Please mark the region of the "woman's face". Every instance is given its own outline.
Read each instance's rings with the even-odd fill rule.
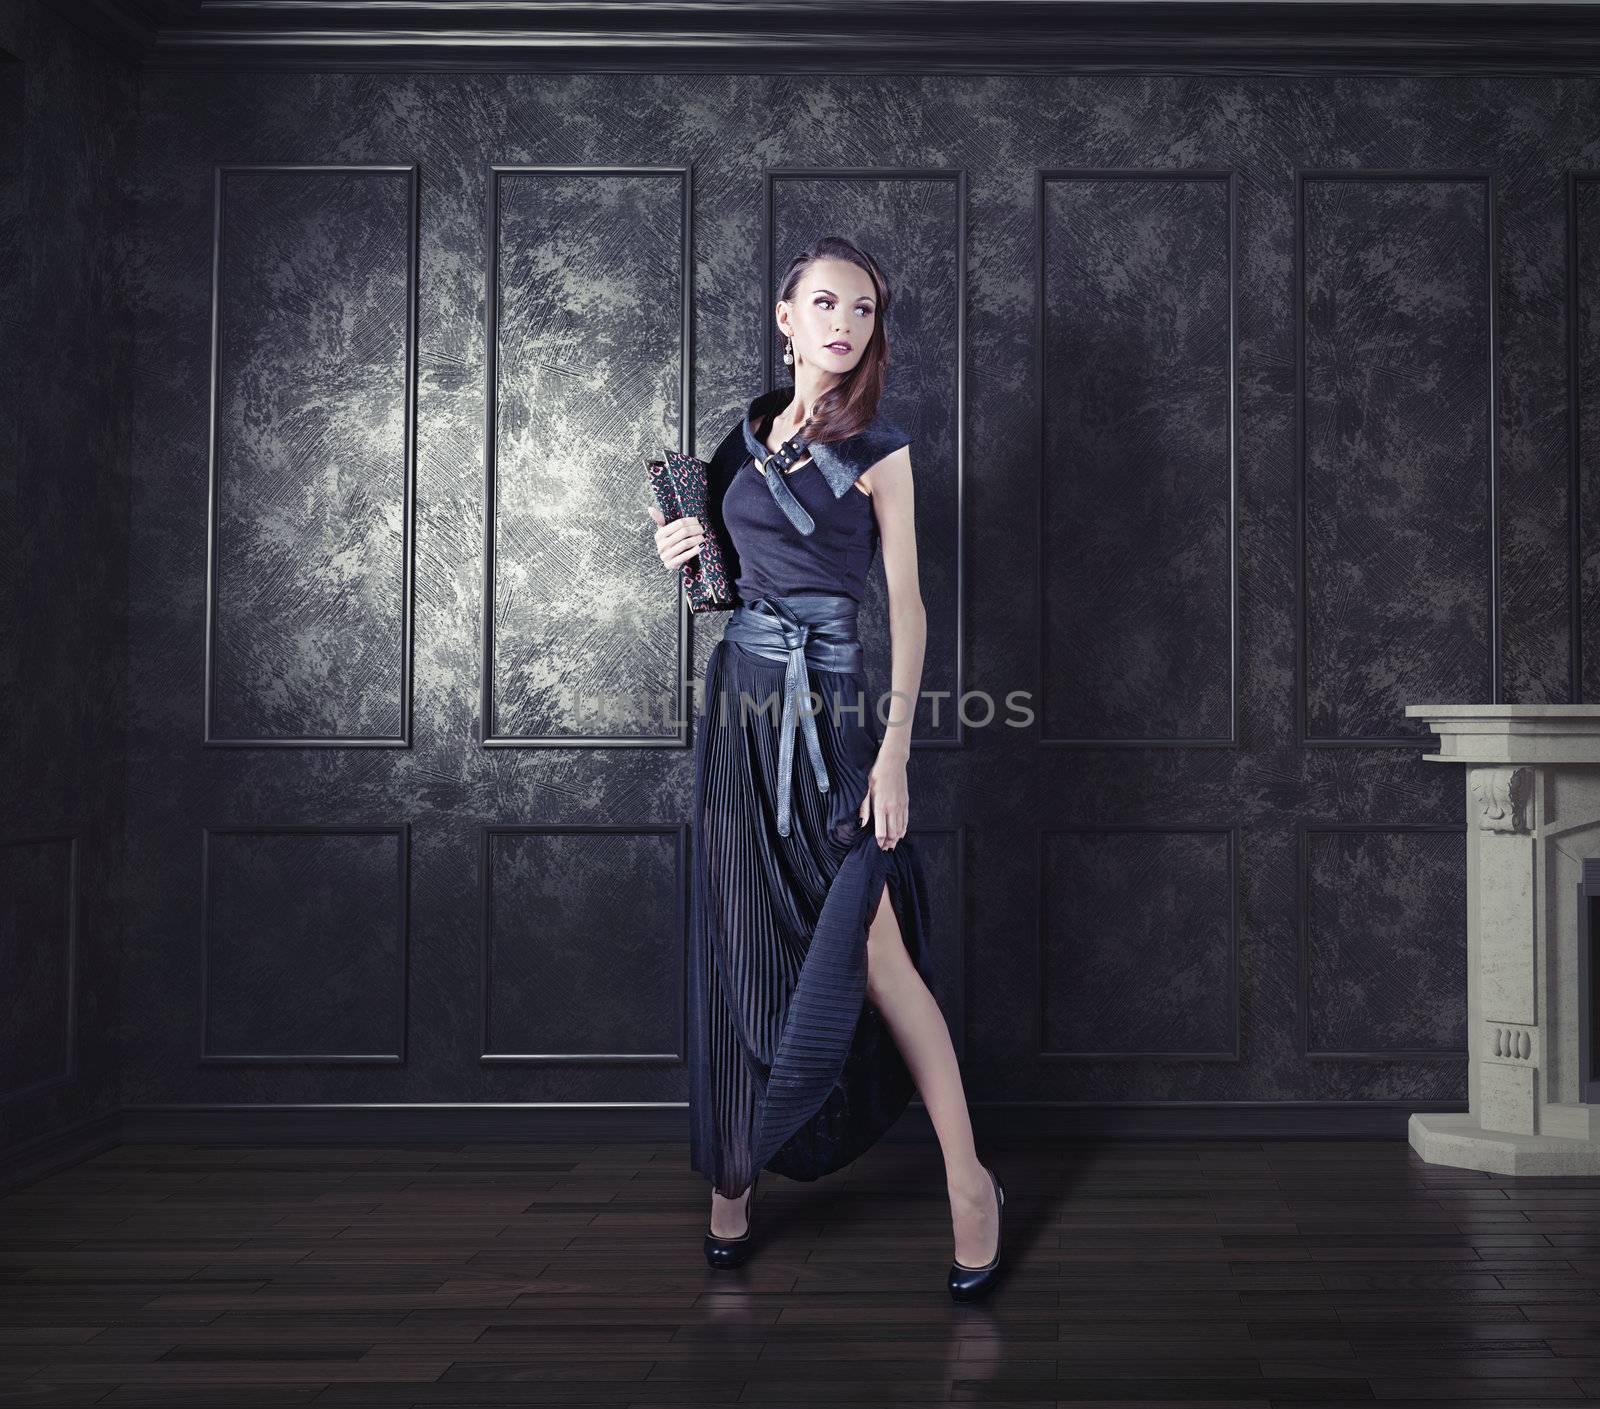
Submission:
[[[859,363],[872,336],[878,314],[873,282],[868,272],[850,261],[831,258],[814,261],[801,275],[793,301],[779,301],[779,322],[785,336],[793,339],[796,369],[803,364],[830,376],[844,375]]]

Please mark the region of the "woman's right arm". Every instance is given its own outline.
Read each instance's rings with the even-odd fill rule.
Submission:
[[[699,520],[693,516],[686,516],[667,523],[659,507],[651,503],[649,513],[658,526],[655,533],[656,549],[665,569],[674,570],[699,553],[704,534]]]

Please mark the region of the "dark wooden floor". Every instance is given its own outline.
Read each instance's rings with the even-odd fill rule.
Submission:
[[[1600,1397],[1600,1180],[1520,1180],[1426,1165],[1403,1143],[1127,1143],[984,1151],[1008,1184],[1007,1277],[987,1304],[953,1306],[943,1284],[952,1249],[937,1148],[887,1140],[845,1171],[810,1185],[767,1174],[757,1192],[758,1251],[744,1270],[713,1273],[699,1247],[710,1194],[678,1145],[282,1147],[125,1145],[0,1198],[0,1405],[150,1406],[439,1405],[900,1405],[1326,1406],[1367,1403],[1532,1407]]]

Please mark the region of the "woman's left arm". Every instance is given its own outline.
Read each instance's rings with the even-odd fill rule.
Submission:
[[[891,693],[884,707],[884,734],[858,815],[863,826],[872,816],[879,847],[890,849],[907,831],[909,810],[907,769],[926,644],[926,612],[920,593],[914,518],[914,489],[909,445],[878,461],[870,470],[870,494],[879,529],[888,595],[892,658]]]

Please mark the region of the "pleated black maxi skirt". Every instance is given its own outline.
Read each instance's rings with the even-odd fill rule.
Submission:
[[[797,1180],[815,1180],[846,1165],[880,1138],[903,1113],[916,1086],[886,1023],[866,995],[867,925],[886,886],[908,953],[931,989],[935,986],[926,880],[917,853],[907,837],[886,851],[876,841],[875,820],[859,825],[859,808],[883,732],[862,672],[809,668],[810,687],[825,703],[814,716],[830,789],[820,792],[806,747],[798,736],[792,745],[790,833],[778,831],[781,710],[755,707],[785,691],[785,666],[724,638],[711,651],[696,731],[690,954],[690,1162],[727,1198],[739,1197],[762,1167]],[[803,605],[804,594],[781,599]]]

